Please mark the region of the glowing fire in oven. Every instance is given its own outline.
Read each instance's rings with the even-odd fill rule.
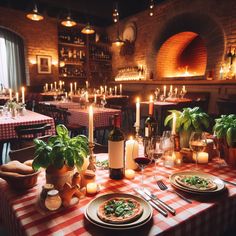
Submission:
[[[190,72],[187,65],[184,67],[180,67],[178,68],[176,73],[176,77],[188,77],[195,76],[198,74],[195,72]]]

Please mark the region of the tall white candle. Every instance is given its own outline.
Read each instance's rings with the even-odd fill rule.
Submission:
[[[88,137],[89,141],[89,142],[93,143],[93,107],[91,106],[89,106],[89,139]]]
[[[62,90],[62,81],[60,79],[59,84],[59,89]]]
[[[77,90],[77,82],[74,82],[74,89],[76,93]]]
[[[117,86],[115,86],[115,95],[117,95]]]
[[[173,113],[172,127],[172,135],[175,135],[176,133],[176,113]]]
[[[48,91],[48,83],[46,83],[45,86],[45,90]]]
[[[112,94],[112,88],[110,86],[109,90],[111,96]]]
[[[122,95],[122,84],[120,84],[120,95]]]
[[[9,98],[11,102],[12,99],[12,89],[9,89]]]
[[[178,92],[178,88],[175,88],[175,94],[176,96]]]
[[[55,80],[54,85],[56,91],[57,88],[57,82]]]
[[[170,85],[170,91],[168,92],[172,93],[173,91],[173,87],[174,86]]]
[[[18,104],[19,100],[19,94],[20,93],[16,92],[16,101]]]
[[[53,89],[53,83],[50,84],[51,90],[52,92]]]
[[[105,95],[107,92],[107,86],[105,84]]]
[[[97,101],[97,94],[95,94],[94,97],[94,102],[96,105]]]
[[[86,81],[86,89],[88,89],[88,81]]]
[[[182,89],[185,93],[186,90],[185,85],[183,85]]]
[[[136,127],[140,127],[140,101],[139,97],[137,97],[136,104]]]
[[[166,96],[166,85],[164,85],[164,91],[163,94],[165,98]]]
[[[25,101],[25,89],[26,88],[22,87],[22,102],[24,105]]]
[[[68,96],[68,93],[66,91],[65,93],[65,97],[67,100]]]
[[[70,92],[73,93],[73,85],[74,84],[70,83]]]
[[[127,140],[125,146],[125,168],[128,169],[133,169],[133,170],[137,169],[137,166],[134,160],[134,159],[138,157],[138,154],[139,146],[137,141],[132,139],[132,137],[131,136],[130,140]]]

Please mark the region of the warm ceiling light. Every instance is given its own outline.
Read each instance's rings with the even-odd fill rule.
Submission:
[[[29,19],[35,21],[40,21],[44,19],[44,17],[39,13],[36,5],[35,5],[33,10],[31,10],[33,11],[29,13],[25,16]]]
[[[72,27],[76,25],[77,23],[73,20],[72,20],[70,16],[67,16],[66,19],[61,22],[62,25],[66,27]]]
[[[86,34],[94,34],[95,32],[95,30],[91,27],[89,23],[87,23],[87,24],[81,31],[81,33]]]
[[[154,7],[154,0],[150,0],[149,7],[149,12],[150,10],[149,15],[149,16],[153,16],[154,15],[153,11]]]
[[[118,36],[115,41],[112,42],[112,46],[113,45],[118,47],[123,45],[124,44],[124,40],[123,42]]]

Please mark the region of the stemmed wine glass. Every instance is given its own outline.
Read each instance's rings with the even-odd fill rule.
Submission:
[[[142,145],[144,145],[143,151],[142,153],[139,149],[139,153],[138,157],[135,157],[134,155],[134,160],[137,165],[141,170],[141,184],[140,189],[143,189],[144,182],[143,179],[144,175],[143,175],[145,167],[150,164],[153,158],[153,154],[151,146],[151,139],[143,139],[143,141]]]
[[[198,168],[198,156],[199,152],[200,152],[204,151],[207,145],[207,140],[204,132],[192,132],[192,133],[190,137],[189,143],[190,149],[194,152],[192,153],[196,153],[196,161],[195,159],[196,163],[196,170],[200,170]]]

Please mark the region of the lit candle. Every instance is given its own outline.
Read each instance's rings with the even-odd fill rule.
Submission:
[[[93,143],[93,134],[94,130],[93,129],[93,107],[91,106],[89,106],[89,138],[88,138],[90,143]]]
[[[55,90],[57,89],[57,82],[56,81],[54,82]]]
[[[51,88],[51,92],[53,89],[53,83],[50,84]]]
[[[12,99],[12,89],[9,89],[9,98],[11,102]]]
[[[16,101],[18,104],[19,100],[19,94],[20,93],[16,92]]]
[[[201,164],[205,164],[208,163],[209,154],[206,152],[199,152],[198,154],[197,163]],[[196,162],[196,153],[193,153],[193,158]]]
[[[164,91],[163,94],[165,98],[166,96],[166,85],[164,85]]]
[[[25,89],[26,88],[22,87],[22,102],[24,105],[25,101]]]
[[[62,83],[63,87],[65,84],[65,82],[63,80]]]
[[[178,92],[178,88],[175,88],[175,94],[176,96]]]
[[[86,81],[86,87],[88,90],[88,81]]]
[[[73,93],[73,85],[74,84],[70,83],[70,92]]]
[[[130,139],[126,141],[125,146],[125,167],[126,169],[130,169],[134,170],[137,169],[137,166],[135,162],[134,163],[134,159],[138,157],[138,154],[139,146],[137,141],[132,139],[132,136]]]
[[[46,83],[45,86],[45,90],[48,91],[48,83]]]
[[[137,97],[136,104],[136,127],[140,127],[140,101],[139,97]]]
[[[110,94],[111,96],[112,94],[112,90],[111,86],[109,90]]]
[[[88,183],[86,187],[86,190],[88,194],[96,194],[98,189],[98,187],[97,183],[91,182],[93,183]]]
[[[115,86],[115,97],[117,94],[117,86]]]
[[[65,93],[65,97],[67,100],[68,96],[68,93],[66,91]]]
[[[122,95],[122,84],[120,84],[120,95]]]
[[[107,86],[105,84],[105,95],[107,92]]]
[[[176,133],[176,113],[173,113],[172,127],[172,135],[175,135]]]
[[[62,81],[60,79],[59,84],[59,89],[62,90]]]
[[[170,85],[170,91],[168,92],[172,93],[173,91],[173,87],[174,86]]]
[[[86,90],[85,96],[86,102],[89,102],[89,96],[87,91]]]
[[[95,94],[94,97],[94,102],[96,105],[97,101],[97,94]]]
[[[127,169],[126,171],[125,169],[125,177],[128,179],[134,179],[135,175],[135,171],[131,169]]]
[[[74,87],[76,93],[77,90],[77,84],[78,83],[74,82]]]
[[[184,93],[186,90],[185,85],[183,85],[182,90]]]
[[[104,87],[100,86],[101,95],[103,92],[103,88]]]

